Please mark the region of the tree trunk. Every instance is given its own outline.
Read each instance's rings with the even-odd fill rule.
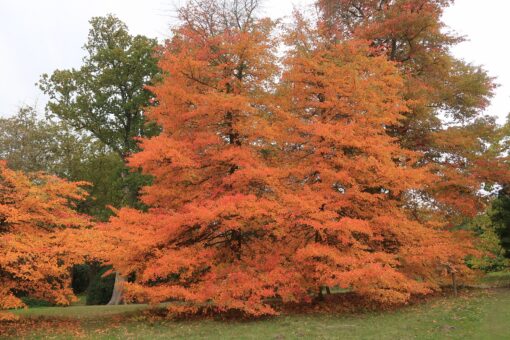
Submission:
[[[322,291],[323,286],[319,286],[318,292],[317,301],[322,301],[324,300],[323,289]]]
[[[458,296],[457,286],[456,275],[455,271],[452,271],[451,274],[452,280],[452,284],[455,298],[456,297]]]
[[[115,281],[112,296],[110,300],[107,305],[119,305],[122,301],[123,303],[123,297],[124,283],[126,282],[126,278],[118,273],[117,271],[115,274]]]
[[[114,286],[111,298],[107,305],[119,305],[123,300],[124,283],[128,280],[123,276],[117,272],[115,272],[115,279]],[[123,191],[122,206],[129,206],[129,194],[130,196],[129,188],[127,185],[127,169],[123,169],[121,173],[121,177],[123,184]],[[127,163],[126,158],[128,157],[124,156],[122,158],[125,165]]]

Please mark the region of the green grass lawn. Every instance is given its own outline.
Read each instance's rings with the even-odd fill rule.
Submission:
[[[486,274],[480,281],[481,287],[506,287],[510,288],[510,271],[503,271],[499,272],[494,272]]]
[[[15,312],[27,323],[22,331],[4,330],[4,335],[21,336],[30,339],[39,338],[68,339],[74,336],[97,339],[241,339],[510,339],[510,289],[501,288],[463,293],[459,298],[435,298],[427,303],[403,308],[397,311],[358,314],[352,315],[325,315],[317,314],[282,316],[258,321],[221,321],[207,320],[185,321],[155,320],[146,317],[139,311],[148,308],[144,305],[104,306],[40,307]]]

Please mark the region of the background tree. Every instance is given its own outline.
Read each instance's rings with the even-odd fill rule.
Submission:
[[[493,225],[494,223],[495,232],[499,237],[501,244],[505,251],[505,256],[510,259],[510,196],[507,190],[503,189],[499,194],[497,198],[493,201],[491,210],[489,212],[489,216]]]
[[[120,174],[123,168],[122,162],[117,155],[110,150],[94,137],[86,133],[76,131],[65,122],[39,118],[35,108],[26,106],[19,109],[17,114],[9,118],[0,118],[0,159],[5,160],[10,168],[28,173],[40,171],[73,181],[85,181],[92,184],[84,188],[90,193],[86,199],[78,203],[77,210],[91,216],[98,220],[106,220],[111,214],[111,210],[107,208],[108,204],[119,207],[122,199],[122,184],[120,180]]]
[[[86,191],[79,187],[80,183],[68,182],[53,176],[36,173],[27,176],[20,172],[9,170],[4,161],[0,161],[0,309],[18,308],[24,306],[19,298],[20,294],[26,294],[32,297],[64,305],[69,304],[74,298],[70,285],[70,270],[72,265],[83,262],[83,254],[77,246],[81,241],[68,232],[70,228],[86,227],[90,223],[86,217],[75,212],[76,203],[86,197]]]
[[[476,236],[476,247],[481,250],[479,256],[473,256],[467,259],[468,265],[475,269],[479,269],[485,272],[492,272],[503,271],[507,269],[510,263],[506,253],[504,238],[502,238],[498,215],[498,204],[496,199],[488,208],[487,211],[478,215],[474,218],[470,220],[462,227],[473,231]]]
[[[61,127],[55,124],[37,119],[37,113],[35,109],[29,106],[20,107],[15,116],[8,118],[0,118],[0,158],[6,160],[10,168],[27,172],[44,171],[50,173],[61,173],[65,170],[59,168],[65,162],[60,148],[64,146],[61,143],[62,131]],[[80,149],[80,144],[75,144],[70,146],[74,149]],[[70,158],[79,153],[78,150],[70,154]]]
[[[51,76],[44,74],[39,83],[40,87],[50,98],[47,108],[50,114],[57,117],[79,131],[87,131],[115,154],[123,164],[129,155],[138,149],[136,138],[157,134],[158,129],[155,125],[147,124],[143,109],[150,105],[152,96],[146,87],[155,81],[159,73],[157,62],[157,41],[140,35],[134,36],[130,35],[125,24],[115,17],[110,15],[105,17],[95,17],[90,20],[91,27],[87,42],[84,47],[87,54],[80,69],[64,70],[56,70]],[[121,172],[122,195],[119,205],[137,207],[138,186],[147,182],[136,171],[129,172],[125,167]],[[122,278],[117,275],[115,288],[111,303],[118,304],[121,299],[120,290]]]
[[[488,216],[490,217],[496,233],[499,236],[501,244],[505,251],[505,256],[510,259],[510,198],[509,181],[504,176],[500,182],[502,187],[497,196],[493,202],[491,207],[488,211]],[[508,158],[510,147],[510,115],[509,115],[506,122],[499,131],[498,139],[499,143],[493,147],[493,152],[499,155],[508,169]]]
[[[153,82],[159,73],[157,65],[156,40],[139,35],[135,36],[130,35],[125,24],[110,14],[106,17],[95,17],[90,20],[91,27],[88,40],[84,47],[87,55],[83,60],[84,65],[79,70],[57,70],[50,76],[44,73],[39,83],[40,88],[51,98],[47,106],[50,117],[55,116],[79,131],[87,131],[115,153],[124,161],[137,147],[136,138],[156,134],[158,129],[153,125],[147,124],[142,110],[151,104],[151,94],[145,87]],[[136,204],[136,187],[126,192],[123,205],[132,205]]]

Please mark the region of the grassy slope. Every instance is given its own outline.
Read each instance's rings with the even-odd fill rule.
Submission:
[[[57,332],[57,338],[67,338],[73,334],[98,339],[127,338],[140,339],[175,338],[200,339],[362,339],[510,339],[510,289],[498,289],[490,291],[480,291],[460,298],[437,299],[426,304],[408,307],[395,312],[386,312],[344,316],[338,315],[304,315],[284,316],[267,320],[246,322],[224,322],[211,320],[174,322],[170,321],[149,321],[135,311],[146,308],[142,305],[118,306],[79,306],[63,308],[35,308],[17,313],[26,318],[36,318],[41,316],[74,320],[73,330],[68,332],[62,329],[67,327],[64,322],[60,331],[53,326],[41,328],[34,326],[34,330],[24,334],[30,338],[43,338]],[[113,315],[123,315],[122,319]]]

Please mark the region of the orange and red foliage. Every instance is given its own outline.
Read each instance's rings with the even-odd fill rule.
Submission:
[[[403,149],[395,138],[388,134],[387,127],[399,125],[407,109],[402,97],[404,83],[393,63],[387,61],[384,56],[374,57],[373,52],[365,43],[354,41],[332,45],[328,43],[309,45],[301,38],[305,23],[301,23],[290,37],[295,47],[287,61],[289,67],[283,78],[289,85],[289,110],[301,118],[304,126],[300,133],[305,136],[295,168],[308,172],[307,182],[299,192],[302,210],[294,233],[303,244],[295,256],[302,261],[303,275],[316,285],[335,286],[354,289],[357,293],[388,304],[407,301],[412,293],[426,293],[437,288],[441,280],[441,271],[449,261],[462,268],[463,258],[471,247],[468,238],[447,230],[437,218],[417,219],[409,208],[411,202],[419,204],[412,195],[421,193],[437,180],[430,168],[417,166],[422,153]],[[318,35],[312,41],[321,41]]]
[[[8,169],[5,162],[0,162],[0,309],[17,308],[25,306],[18,296],[21,294],[63,305],[69,304],[74,297],[70,285],[70,267],[82,259],[82,255],[75,251],[80,243],[76,236],[68,232],[69,228],[79,228],[89,224],[88,219],[74,211],[75,203],[83,199],[87,193],[79,186],[83,183],[71,183],[53,176],[38,174],[27,175]]]
[[[269,301],[276,298],[286,302],[308,302],[321,286],[337,286],[352,289],[361,296],[387,304],[406,302],[412,294],[425,294],[439,288],[446,266],[455,266],[459,272],[466,270],[462,258],[472,251],[468,236],[449,230],[441,217],[416,197],[438,179],[429,167],[417,167],[421,153],[404,149],[388,132],[388,126],[398,126],[408,106],[403,96],[405,84],[394,64],[383,57],[376,57],[368,43],[353,41],[335,44],[325,41],[301,19],[289,34],[292,44],[283,63],[277,62],[273,24],[269,19],[253,20],[235,27],[227,27],[218,31],[204,30],[188,21],[175,32],[175,37],[167,44],[160,65],[166,75],[162,83],[152,88],[158,102],[147,114],[163,128],[160,136],[141,140],[142,151],[131,158],[130,164],[155,177],[153,185],[144,189],[142,201],[150,207],[146,213],[124,207],[109,223],[99,226],[111,239],[110,261],[122,275],[136,273],[136,281],[127,285],[127,298],[157,302],[175,299],[187,302],[169,308],[190,312],[206,309],[217,311],[239,310],[250,315],[275,314]],[[419,218],[413,214],[417,204],[422,212]]]
[[[391,128],[391,134],[399,139],[402,146],[422,153],[421,164],[430,165],[440,179],[426,191],[434,199],[429,202],[444,211],[449,210],[449,218],[452,223],[459,223],[465,215],[473,216],[485,205],[478,195],[481,185],[508,181],[508,171],[501,171],[501,163],[496,156],[487,154],[487,146],[494,142],[496,127],[493,118],[484,116],[484,109],[488,106],[494,87],[493,79],[482,69],[455,58],[450,52],[450,47],[464,40],[448,31],[441,19],[444,9],[452,4],[454,0],[316,0],[321,16],[322,35],[332,40],[366,39],[375,50],[395,62],[405,82],[404,94],[410,109],[404,116],[400,124]],[[489,171],[480,164],[490,165],[494,171]]]

